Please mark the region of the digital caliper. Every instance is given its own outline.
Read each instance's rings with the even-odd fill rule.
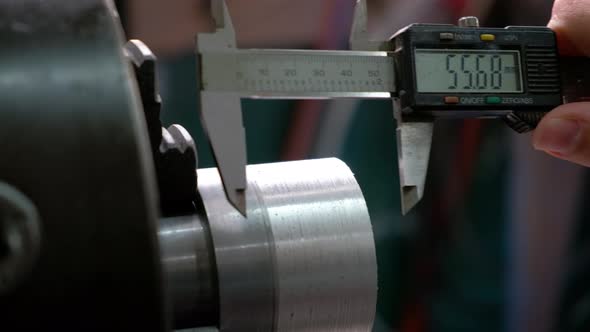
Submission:
[[[422,198],[432,140],[433,120],[440,118],[501,118],[516,131],[525,132],[533,129],[546,112],[563,103],[579,100],[580,96],[590,96],[590,91],[586,75],[590,74],[590,61],[586,58],[559,58],[555,33],[546,27],[531,27],[481,28],[476,17],[461,17],[458,25],[430,24],[413,24],[397,32],[389,41],[369,41],[366,28],[367,14],[365,0],[358,0],[356,6],[350,43],[352,51],[237,49],[229,13],[223,1],[214,1],[213,10],[218,29],[214,34],[199,34],[197,52],[200,63],[200,77],[201,117],[208,134],[229,201],[246,217],[246,149],[240,102],[240,98],[273,98],[296,99],[355,98],[392,99],[397,123],[398,159],[403,213],[407,212]]]

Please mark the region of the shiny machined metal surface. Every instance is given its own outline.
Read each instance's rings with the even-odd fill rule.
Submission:
[[[219,174],[216,168],[198,170],[199,183],[198,187],[210,227],[217,268],[219,287],[220,331],[370,331],[373,323],[377,292],[376,262],[373,236],[369,217],[362,193],[349,168],[337,159],[314,160],[247,166],[248,188],[247,194],[248,218],[244,218],[227,200]]]
[[[160,258],[166,278],[167,291],[172,302],[174,327],[178,329],[199,326],[213,326],[217,324],[218,311],[217,278],[212,246],[209,229],[206,219],[201,214],[161,219],[158,233],[161,253]]]

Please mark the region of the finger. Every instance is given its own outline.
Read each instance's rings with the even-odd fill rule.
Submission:
[[[584,0],[556,0],[553,7],[552,16],[548,26],[556,32],[560,53],[563,55],[585,55],[590,56],[590,27],[588,23],[590,20],[590,1]]]
[[[533,145],[535,149],[544,151],[555,157],[573,162],[590,167],[590,102],[581,102],[579,103],[573,103],[560,106],[547,114],[539,124],[533,134]]]

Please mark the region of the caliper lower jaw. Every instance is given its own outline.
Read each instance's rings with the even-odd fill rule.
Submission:
[[[423,197],[432,141],[433,121],[412,119],[411,120],[404,116],[400,106],[399,99],[393,98],[394,116],[397,123],[396,134],[400,183],[400,190],[402,214],[406,215]],[[352,50],[381,51],[391,51],[393,47],[391,41],[373,41],[369,36],[367,26],[367,6],[365,0],[357,0],[354,15],[349,44]]]
[[[399,99],[393,98],[394,116],[397,122],[396,133],[401,202],[402,214],[406,215],[423,197],[432,141],[433,121],[410,119],[404,116],[400,106]],[[393,47],[391,41],[373,41],[369,36],[367,25],[367,6],[365,0],[357,0],[353,20],[349,43],[351,50],[382,51],[391,51]]]
[[[224,187],[225,193],[229,202],[246,218],[246,189],[247,185],[246,174],[246,166],[247,162],[245,130],[243,126],[240,95],[236,93],[208,91],[200,90],[200,116],[211,146]],[[197,36],[197,56],[211,52],[221,52],[236,49],[236,40],[233,25],[225,1],[221,0],[212,0],[211,5],[211,10],[216,26],[216,31],[212,33],[202,33]]]
[[[398,99],[394,99],[393,103],[394,109],[394,113],[397,123],[396,134],[397,144],[398,162],[400,181],[400,190],[402,214],[407,214],[423,197],[431,147],[432,143],[433,125],[433,121],[426,119],[410,119],[403,114]]]
[[[200,97],[201,111],[201,120],[207,133],[217,166],[224,186],[224,190],[229,202],[246,218],[246,190],[247,186],[246,173],[246,167],[247,161],[245,131],[242,120],[240,95],[215,92],[202,92]]]

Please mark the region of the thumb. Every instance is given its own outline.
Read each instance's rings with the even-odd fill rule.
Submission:
[[[590,1],[570,0],[555,0],[551,19],[548,25],[556,34],[559,47],[559,51],[561,55],[578,55],[590,55],[590,31],[587,24],[590,20]]]
[[[590,102],[580,102],[563,105],[558,107],[547,114],[538,125],[533,134],[533,145],[535,149],[544,151],[555,157],[590,167]]]

